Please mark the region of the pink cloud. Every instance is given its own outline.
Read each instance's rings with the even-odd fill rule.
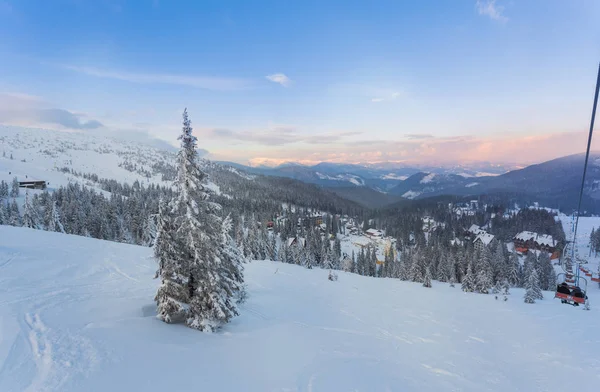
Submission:
[[[496,135],[489,137],[463,136],[404,141],[374,140],[363,142],[316,144],[312,148],[302,147],[294,148],[290,147],[282,148],[263,149],[253,155],[247,154],[229,158],[256,164],[266,164],[273,165],[291,161],[307,164],[322,162],[357,163],[391,161],[399,161],[419,163],[432,163],[447,164],[459,162],[476,161],[506,162],[524,164],[537,163],[563,156],[585,151],[587,133],[583,131],[522,136],[515,134]],[[600,147],[600,141],[593,144],[593,148]],[[220,153],[227,154],[226,150]]]

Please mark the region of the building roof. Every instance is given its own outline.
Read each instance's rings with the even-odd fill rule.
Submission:
[[[366,234],[373,236],[382,236],[383,234],[380,230],[372,229],[368,229],[366,232]]]
[[[551,235],[545,234],[539,234],[534,232],[528,231],[524,231],[517,234],[514,238],[516,240],[520,240],[526,242],[532,240],[532,241],[541,245],[554,246],[556,245],[556,242]]]
[[[472,224],[468,230],[470,233],[477,234],[485,233],[485,229],[484,231],[482,228],[475,224]]]
[[[479,240],[486,246],[490,244],[494,238],[494,235],[484,232],[482,232],[478,234],[474,241],[475,242]]]

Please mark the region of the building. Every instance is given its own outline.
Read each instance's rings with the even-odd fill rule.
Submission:
[[[26,181],[19,181],[19,187],[23,188],[34,189],[38,189],[45,190],[47,186],[46,181],[38,180],[30,180]]]
[[[375,239],[382,238],[383,236],[383,232],[379,230],[373,229],[369,229],[364,233],[369,237]]]
[[[494,236],[494,235],[488,233],[484,231],[483,231],[478,234],[473,242],[475,250],[479,251],[483,251],[484,247],[489,247],[494,245],[496,240]]]
[[[475,224],[473,224],[466,230],[465,237],[466,237],[474,239],[480,234],[482,233],[486,233],[486,231],[479,226]]]
[[[515,250],[522,253],[526,253],[530,250],[535,250],[544,251],[552,254],[554,259],[555,254],[557,251],[557,242],[551,235],[545,234],[540,234],[528,231],[524,231],[517,234],[513,239]]]

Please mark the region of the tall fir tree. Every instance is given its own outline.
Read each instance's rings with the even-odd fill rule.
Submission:
[[[430,288],[432,287],[432,283],[431,280],[432,280],[431,276],[431,272],[429,267],[426,267],[426,270],[424,278],[423,285],[425,287]]]
[[[157,318],[169,323],[185,319],[185,312],[189,306],[190,298],[193,292],[188,286],[190,275],[188,260],[174,226],[174,221],[167,203],[161,199],[159,206],[159,213],[157,219],[157,232],[154,245],[154,254],[159,264],[156,276],[161,278],[161,284],[154,298],[158,305]]]
[[[524,298],[525,303],[535,303],[535,300],[539,300],[543,299],[542,289],[541,291],[537,270],[535,268],[531,268],[525,287],[526,291]]]
[[[236,302],[243,293],[243,257],[230,236],[231,222],[229,218],[224,220],[219,217],[221,206],[209,200],[211,192],[206,185],[207,177],[199,165],[196,147],[197,138],[192,134],[191,123],[185,110],[183,114],[183,128],[180,136],[181,148],[177,157],[177,177],[174,184],[177,191],[176,197],[170,203],[169,220],[172,220],[171,230],[175,231],[171,247],[178,246],[178,251],[172,257],[173,272],[169,275],[169,271],[161,272],[162,283],[157,296],[159,310],[164,307],[168,310],[159,314],[159,317],[166,321],[165,315],[174,302],[168,295],[163,295],[161,291],[173,275],[181,279],[181,283],[185,283],[188,301],[187,306],[180,305],[175,309],[180,312],[181,307],[185,310],[185,322],[189,327],[205,331],[214,331],[238,314]],[[163,301],[167,301],[167,307],[163,306]]]
[[[24,209],[22,218],[22,222],[23,226],[28,228],[39,229],[39,219],[38,214],[36,210],[33,205],[29,192],[26,192],[25,197]]]
[[[461,287],[464,292],[473,292],[475,289],[476,282],[476,278],[473,272],[472,263],[470,263],[467,269],[467,271],[462,281]]]

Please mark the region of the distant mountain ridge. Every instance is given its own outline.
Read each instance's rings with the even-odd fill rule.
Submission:
[[[310,166],[294,163],[287,163],[274,167],[261,166],[257,167],[247,166],[231,162],[220,162],[220,163],[238,168],[249,173],[292,178],[330,188],[365,186],[384,193],[389,192],[403,181],[420,172],[429,172],[444,175],[459,175],[463,177],[478,177],[484,175],[500,175],[512,169],[517,165],[497,165],[489,163],[475,163],[468,165],[457,165],[448,167],[442,166],[433,166],[422,165],[414,166],[391,162],[367,165],[334,163],[323,162]]]

